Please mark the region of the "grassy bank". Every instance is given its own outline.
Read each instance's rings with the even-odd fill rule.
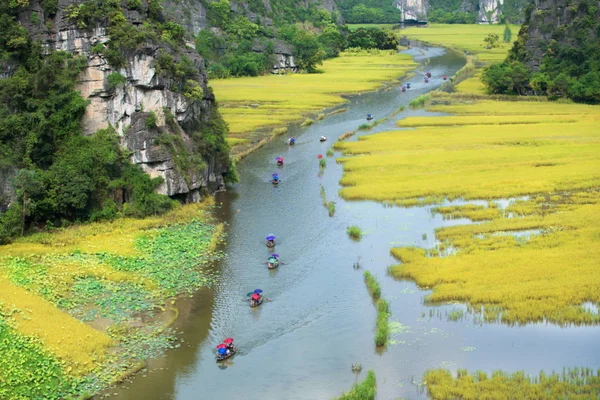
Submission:
[[[355,384],[349,392],[343,394],[335,400],[374,400],[376,393],[376,380],[375,373],[371,370],[369,370],[365,379],[359,384]]]
[[[15,393],[16,399],[27,390],[36,387],[38,398],[56,398],[93,393],[102,387],[118,380],[125,371],[177,344],[173,335],[165,326],[165,321],[176,315],[170,300],[181,294],[191,294],[200,287],[211,284],[213,277],[202,268],[217,256],[214,252],[222,228],[209,222],[208,204],[186,206],[162,216],[143,220],[121,219],[112,222],[84,225],[49,233],[42,233],[22,238],[10,245],[0,247],[0,338],[23,344],[22,356],[0,344],[1,371],[8,379],[0,379],[0,393]]]
[[[225,120],[229,125],[231,138],[251,138],[254,142],[265,134],[255,134],[256,129],[283,125],[304,120],[306,116],[316,114],[322,109],[344,103],[343,94],[353,94],[376,89],[386,82],[391,82],[416,66],[409,55],[402,55],[395,52],[374,50],[354,53],[342,53],[339,57],[325,61],[321,68],[322,73],[308,74],[268,75],[260,77],[213,80],[211,84],[220,103],[220,110]]]
[[[545,398],[552,399],[566,398],[580,400],[597,398],[600,391],[600,370],[596,371],[589,368],[566,369],[561,373],[553,373],[549,375],[542,372],[537,376],[530,376],[521,371],[512,374],[508,374],[501,371],[494,371],[490,377],[485,372],[479,371],[470,374],[465,370],[458,369],[456,379],[447,369],[431,370],[426,373],[424,379],[427,383],[427,391],[431,399],[439,400],[488,398],[493,399],[518,399],[522,398],[539,399]]]

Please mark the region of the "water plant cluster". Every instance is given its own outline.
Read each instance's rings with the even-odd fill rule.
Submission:
[[[351,226],[347,227],[347,233],[349,236],[351,238],[355,240],[360,240],[363,234],[361,230],[358,226],[352,225],[354,226]]]
[[[323,186],[321,186],[321,197],[323,200],[323,205],[328,209],[328,213],[331,218],[335,213],[335,202],[333,201],[328,201],[326,197],[325,190]]]
[[[365,379],[360,383],[353,386],[348,392],[343,394],[335,400],[374,400],[376,393],[376,378],[375,373],[371,370],[369,370]]]
[[[160,217],[154,217],[144,220],[115,221],[65,229],[52,235],[42,234],[25,238],[5,247],[7,255],[0,258],[0,338],[23,344],[21,355],[1,345],[6,340],[0,340],[0,357],[3,371],[15,372],[20,378],[0,380],[0,393],[18,393],[29,385],[39,391],[39,398],[64,398],[71,394],[93,393],[103,386],[122,379],[124,371],[143,364],[145,359],[159,354],[166,349],[179,346],[173,333],[165,324],[164,320],[175,320],[178,310],[171,306],[171,300],[182,294],[191,294],[201,287],[210,285],[215,278],[205,267],[220,255],[214,251],[223,227],[211,224],[206,213],[206,205],[189,205]],[[98,330],[89,326],[99,321],[106,327]],[[115,346],[122,348],[118,353],[109,350]]]
[[[580,400],[597,398],[600,391],[600,370],[596,371],[589,368],[564,369],[561,373],[553,372],[549,374],[542,372],[537,376],[530,376],[521,371],[510,374],[502,371],[494,371],[490,376],[484,371],[469,373],[465,370],[459,369],[455,378],[450,371],[444,369],[432,370],[427,371],[424,378],[427,384],[427,391],[430,398],[438,400],[487,398],[500,399],[533,398],[551,398],[555,399],[564,398]]]
[[[380,285],[376,277],[368,271],[364,271],[364,275],[365,283],[375,303],[377,310],[376,332],[375,339],[375,343],[377,346],[381,346],[385,345],[390,334],[389,323],[389,316],[390,314],[389,305],[387,301],[381,298],[381,290]]]
[[[376,277],[369,272],[370,271],[366,271],[365,270],[364,275],[365,282],[370,293],[374,300],[378,300],[381,296],[381,290],[380,285]]]

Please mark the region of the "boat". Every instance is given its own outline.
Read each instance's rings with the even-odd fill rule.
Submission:
[[[279,166],[283,166],[283,159],[278,159],[277,161],[277,165]]]
[[[444,82],[446,79],[447,81],[447,77],[445,74],[443,77]]]
[[[271,180],[271,183],[275,186],[277,186],[280,182],[280,180]]]
[[[411,84],[409,83],[406,84],[407,89],[410,89],[411,88]]]
[[[275,241],[275,237],[274,235],[270,235],[265,238],[267,247],[271,248],[275,247],[276,242]]]
[[[321,136],[320,138],[320,142],[323,142],[327,140],[328,139],[324,136]]]
[[[367,114],[367,118],[365,119],[370,120],[374,119],[373,118],[373,115],[371,114]]]
[[[275,259],[274,261],[268,261],[267,263],[268,269],[276,269],[280,264],[279,260]]]
[[[235,350],[231,350],[229,354],[224,354],[226,355],[221,356],[217,354],[216,359],[217,362],[223,361],[231,357],[236,354],[236,350],[234,349]]]
[[[264,297],[265,296],[261,296],[257,303],[254,303],[254,304],[250,301],[249,303],[251,308],[257,307],[263,303]]]
[[[429,82],[429,79],[427,78],[425,78],[424,82],[427,83]]]
[[[295,137],[290,137],[288,141],[289,141],[289,145],[292,146],[295,144]]]

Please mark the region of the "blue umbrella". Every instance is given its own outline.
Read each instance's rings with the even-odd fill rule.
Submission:
[[[259,294],[263,292],[261,289],[256,289],[254,292],[254,293]]]
[[[225,355],[227,351],[227,349],[225,348],[220,348],[219,347],[218,352],[221,355]]]
[[[275,240],[275,236],[274,235],[270,235],[266,237],[266,240],[270,241],[271,240]]]
[[[273,257],[278,258],[279,256],[279,255],[274,253],[274,254],[271,255],[271,257]]]

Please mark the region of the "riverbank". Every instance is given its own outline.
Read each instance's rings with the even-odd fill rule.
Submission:
[[[234,155],[240,155],[257,146],[263,139],[285,133],[289,124],[300,122],[310,118],[313,122],[318,119],[318,114],[325,109],[344,104],[348,101],[344,96],[375,90],[385,84],[394,82],[417,66],[411,56],[393,51],[369,50],[370,51],[347,52],[341,53],[339,57],[325,61],[320,69],[321,73],[277,75],[219,80],[212,81],[211,85],[220,104],[220,110],[230,129],[228,142],[232,145]]]
[[[391,253],[403,263],[389,269],[396,278],[414,280],[423,289],[433,290],[425,299],[427,304],[436,305],[459,302],[467,305],[467,311],[475,320],[512,325],[525,325],[542,322],[566,326],[599,324],[600,288],[600,252],[596,244],[599,236],[600,182],[597,172],[600,168],[600,135],[596,127],[600,117],[600,107],[577,104],[552,103],[543,98],[496,97],[486,96],[475,75],[454,87],[455,82],[445,88],[452,93],[436,92],[423,98],[428,111],[449,113],[453,116],[432,116],[408,118],[398,121],[399,130],[359,138],[357,142],[336,144],[336,148],[348,156],[337,160],[345,165],[341,194],[344,198],[374,200],[404,207],[433,204],[432,213],[456,220],[455,226],[436,229],[434,246],[425,248],[410,246],[392,248]],[[466,26],[462,35],[435,38],[429,27],[410,34],[411,38],[476,52],[476,40],[466,34],[472,27]],[[476,389],[463,383],[470,380],[444,373],[444,380],[433,383],[429,395],[440,398],[451,388],[454,397],[482,390],[483,384]],[[487,61],[502,60],[499,52],[482,58]],[[424,382],[435,373],[430,371],[423,377]]]
[[[178,316],[176,299],[181,295],[193,295],[199,288],[212,285],[213,275],[207,266],[220,256],[215,250],[222,233],[222,226],[213,223],[209,213],[212,203],[210,199],[204,203],[187,205],[164,215],[140,220],[124,218],[104,223],[93,223],[25,237],[0,248],[0,343],[10,343],[0,346],[0,357],[3,361],[0,397],[16,399],[43,398],[88,397],[108,385],[121,381],[129,372],[143,368],[146,359],[155,357],[169,348],[180,346],[169,327]],[[20,343],[19,352],[15,352],[11,343]]]

